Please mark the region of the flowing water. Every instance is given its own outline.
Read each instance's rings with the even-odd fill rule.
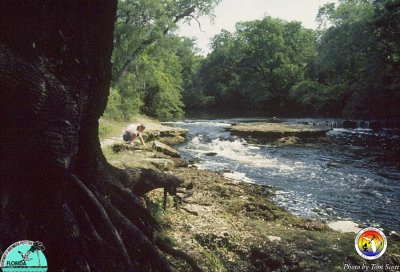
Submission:
[[[383,149],[400,143],[400,137],[387,129],[378,133],[368,129],[351,129],[335,128],[327,134],[336,141],[332,143],[322,143],[293,146],[253,145],[240,138],[231,136],[224,128],[235,122],[249,121],[245,119],[216,119],[214,120],[189,120],[182,122],[175,122],[171,124],[189,130],[189,141],[177,147],[185,159],[196,158],[201,159],[196,165],[200,168],[222,172],[227,178],[267,185],[275,192],[274,201],[279,205],[294,213],[307,217],[329,220],[345,219],[350,220],[369,226],[380,226],[395,230],[400,230],[400,170],[396,159],[388,160]],[[295,123],[308,123],[330,125],[334,128],[337,120],[305,119],[288,119],[284,122]],[[378,144],[382,148],[375,148]]]

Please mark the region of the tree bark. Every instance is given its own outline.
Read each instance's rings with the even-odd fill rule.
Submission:
[[[133,193],[124,187],[120,179],[110,167],[102,154],[98,137],[98,120],[105,109],[111,76],[111,56],[113,40],[113,30],[117,1],[85,0],[36,1],[5,0],[0,3],[0,36],[1,139],[0,162],[0,254],[13,243],[24,239],[43,242],[46,248],[45,253],[50,271],[172,271],[171,267],[161,255],[155,243],[157,225],[148,212],[140,204]]]

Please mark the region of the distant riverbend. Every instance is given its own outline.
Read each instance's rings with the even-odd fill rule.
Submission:
[[[395,230],[400,230],[400,172],[398,162],[396,162],[396,147],[399,143],[399,136],[389,131],[378,133],[368,129],[356,129],[335,128],[327,133],[330,141],[282,146],[271,144],[251,144],[237,136],[233,136],[225,129],[233,123],[251,121],[248,119],[215,119],[211,120],[188,120],[171,124],[189,130],[188,142],[177,147],[185,159],[193,159],[198,167],[223,173],[227,178],[267,185],[275,192],[274,201],[294,213],[307,217],[334,220],[342,219],[351,220],[363,225],[384,227]],[[303,123],[325,126],[336,122],[318,119],[285,119],[284,122],[290,124],[299,124]],[[389,156],[386,150],[389,144],[392,151]]]

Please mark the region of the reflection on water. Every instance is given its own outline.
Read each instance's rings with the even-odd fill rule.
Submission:
[[[382,225],[396,230],[400,230],[400,172],[396,165],[381,159],[385,157],[383,151],[372,150],[365,147],[377,142],[385,148],[385,144],[398,144],[398,139],[396,135],[387,135],[383,137],[370,130],[360,129],[356,130],[336,129],[329,132],[330,136],[337,139],[336,143],[312,144],[301,146],[293,146],[279,147],[268,145],[255,145],[247,144],[245,140],[232,136],[223,129],[234,122],[244,120],[232,119],[218,120],[195,120],[172,123],[176,126],[190,130],[188,142],[178,147],[184,158],[196,157],[201,159],[198,167],[221,172],[228,178],[259,183],[272,186],[277,190],[274,200],[280,205],[297,214],[309,217],[317,217],[325,219],[348,219],[368,225]],[[295,119],[290,119],[289,122],[327,122],[327,120]],[[367,139],[371,137],[375,140]]]

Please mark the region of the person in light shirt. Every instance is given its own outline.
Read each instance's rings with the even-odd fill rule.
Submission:
[[[123,136],[122,136],[124,141],[132,143],[136,138],[139,138],[141,143],[142,143],[143,147],[147,147],[146,146],[141,133],[145,130],[145,126],[142,124],[138,125],[134,124],[130,124],[125,130]]]

